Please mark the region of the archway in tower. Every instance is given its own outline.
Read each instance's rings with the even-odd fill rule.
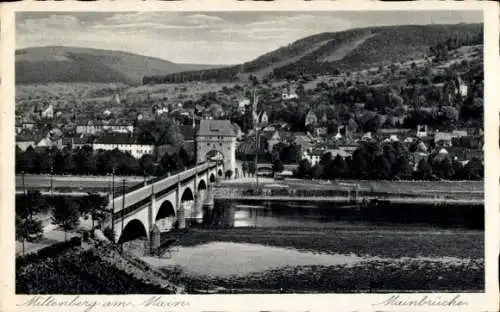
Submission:
[[[205,158],[207,161],[211,161],[219,163],[223,163],[224,161],[224,156],[222,152],[218,150],[214,149],[208,151]]]
[[[159,209],[155,218],[155,223],[158,228],[160,232],[164,232],[168,231],[172,229],[176,219],[174,206],[172,204],[169,200],[165,200],[161,205]]]
[[[123,243],[138,239],[147,239],[147,234],[146,229],[144,225],[141,221],[137,219],[132,219],[134,220],[129,221],[124,228],[122,233],[118,241],[118,243]]]
[[[214,174],[213,173],[211,174],[210,175],[209,179],[211,183],[215,182],[216,179]]]
[[[223,173],[222,169],[219,169],[218,172],[218,176],[221,177],[222,177]]]

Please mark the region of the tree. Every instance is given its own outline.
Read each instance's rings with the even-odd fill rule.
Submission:
[[[225,173],[225,178],[227,179],[231,179],[232,175],[233,175],[233,171],[229,169],[229,171],[228,169]]]
[[[21,218],[20,216],[16,216],[16,222],[15,226],[16,232],[16,239],[21,240],[22,242],[22,252],[24,255],[25,245],[25,240],[31,241],[34,237],[38,237],[43,233],[43,229],[41,221],[28,218]]]
[[[311,171],[311,163],[306,159],[302,159],[299,163],[296,173],[296,176],[299,178],[305,178],[309,176]]]
[[[95,220],[101,221],[105,217],[104,210],[108,203],[106,198],[97,194],[89,194],[81,199],[80,204],[79,210],[81,215],[90,214],[92,219],[92,230],[95,226]]]
[[[348,167],[346,161],[339,155],[337,155],[333,160],[325,169],[325,175],[328,179],[332,179],[345,178],[348,174]]]
[[[26,195],[23,194],[16,199],[16,205],[15,207],[16,211],[16,215],[17,215],[24,219],[26,218],[33,219],[33,215],[42,211],[47,208],[47,204],[41,195],[40,191],[35,191],[29,190]]]
[[[428,161],[425,159],[421,159],[417,166],[417,171],[416,173],[418,178],[424,180],[432,178],[432,168]]]
[[[139,160],[139,165],[143,173],[147,175],[154,175],[155,168],[152,155],[148,154],[144,154]]]
[[[278,158],[277,158],[273,161],[273,165],[272,168],[274,173],[281,172],[284,170],[284,166],[280,159]]]
[[[65,233],[65,241],[67,238],[67,231],[74,229],[78,225],[79,221],[79,213],[78,208],[76,202],[72,200],[65,197],[60,197],[55,200],[53,209],[52,222],[62,227]]]
[[[248,162],[247,163],[247,172],[250,174],[255,174],[256,170],[256,167],[254,162],[252,161]]]
[[[484,168],[483,164],[481,160],[475,157],[474,156],[464,167],[464,171],[466,179],[473,180],[482,180],[484,177]]]

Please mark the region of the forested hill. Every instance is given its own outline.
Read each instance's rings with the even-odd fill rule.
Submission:
[[[16,50],[15,59],[16,83],[34,83],[67,82],[73,83],[80,82],[104,82],[132,84],[141,84],[143,76],[166,74],[182,71],[212,68],[217,66],[203,65],[179,64],[156,58],[119,51],[60,46],[43,46]]]
[[[431,48],[440,44],[461,45],[467,45],[480,44],[483,39],[483,24],[456,24],[454,25],[420,25],[390,26],[354,29],[335,33],[327,32],[306,37],[278,49],[265,54],[249,62],[238,65],[213,69],[181,72],[167,75],[145,76],[143,80],[143,84],[154,83],[166,83],[186,81],[237,81],[253,75],[260,79],[264,77],[286,78],[301,75],[310,75],[333,74],[337,71],[348,70],[377,66],[424,57],[428,54]]]

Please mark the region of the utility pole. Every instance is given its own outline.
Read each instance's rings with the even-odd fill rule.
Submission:
[[[111,215],[112,219],[112,227],[113,243],[116,243],[116,240],[114,228],[114,214],[115,210],[114,199],[114,183],[115,169],[113,166],[112,173],[112,211]]]
[[[122,188],[122,200],[121,219],[121,234],[122,238],[121,245],[121,250],[123,253],[123,242],[124,224],[124,218],[125,200],[125,185],[126,179],[123,179]]]
[[[50,187],[51,197],[53,197],[53,164],[51,159],[51,166],[50,170],[51,172]]]
[[[255,149],[256,147],[255,156],[255,168],[256,186],[258,189],[258,169],[257,171],[258,165],[258,155],[260,148],[259,135],[257,127],[259,122],[258,117],[256,111],[258,99],[255,88],[253,90],[253,99],[251,117],[253,122],[253,126],[255,133]],[[254,116],[257,116],[256,120],[254,120]]]
[[[25,179],[25,175],[24,171],[21,171],[22,177],[22,181],[23,193],[26,197]]]

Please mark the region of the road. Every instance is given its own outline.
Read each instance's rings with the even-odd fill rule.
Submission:
[[[112,184],[112,176],[53,176],[52,181],[53,187],[54,189],[61,188],[73,188],[77,190],[92,189],[110,189]],[[24,175],[24,186],[28,189],[38,189],[42,188],[46,189],[50,189],[51,183],[51,175]],[[144,177],[128,176],[115,176],[114,182],[116,188],[122,187],[123,179],[127,179],[125,185],[128,188],[144,181]],[[23,179],[21,175],[16,175],[16,189],[22,190],[23,186]]]

